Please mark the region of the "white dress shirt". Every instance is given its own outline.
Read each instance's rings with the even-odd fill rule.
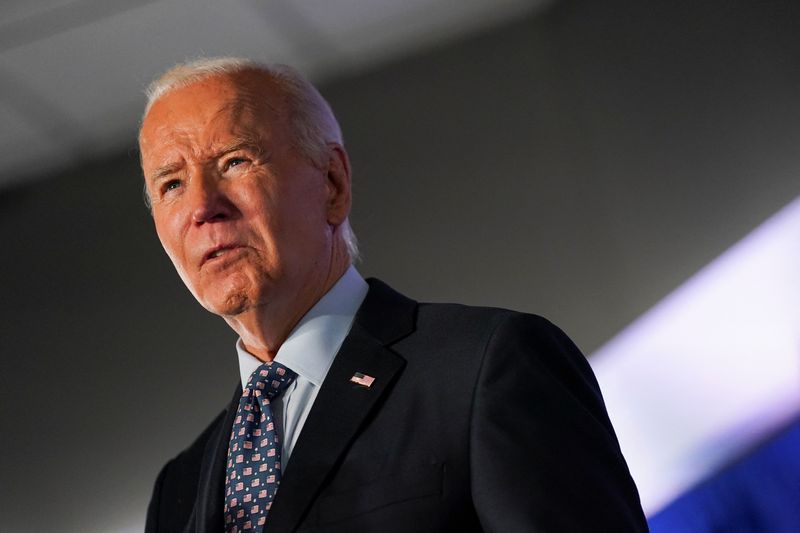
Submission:
[[[356,313],[367,294],[368,286],[354,267],[350,267],[336,283],[301,319],[278,350],[274,360],[297,373],[297,379],[271,404],[278,432],[282,437],[282,447],[281,464],[284,471],[311,408],[336,354],[350,330]],[[263,363],[245,349],[240,337],[236,344],[243,389],[253,372]]]

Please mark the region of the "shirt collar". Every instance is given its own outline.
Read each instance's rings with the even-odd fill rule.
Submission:
[[[274,360],[289,368],[316,386],[320,386],[351,327],[357,311],[367,294],[369,287],[354,267],[350,267],[334,285],[301,319],[278,350]],[[263,362],[246,351],[240,337],[236,344],[243,389],[251,375]]]

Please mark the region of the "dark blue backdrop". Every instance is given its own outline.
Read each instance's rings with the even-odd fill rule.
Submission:
[[[800,533],[800,420],[796,420],[789,428],[761,446],[749,455],[683,495],[649,521],[652,533]]]

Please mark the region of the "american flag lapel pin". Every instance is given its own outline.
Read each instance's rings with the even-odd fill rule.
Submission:
[[[367,375],[360,372],[356,372],[350,379],[350,383],[351,382],[369,389],[376,379],[373,376]]]

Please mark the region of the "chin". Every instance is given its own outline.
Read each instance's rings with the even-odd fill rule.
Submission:
[[[212,313],[225,317],[235,316],[252,308],[256,300],[253,294],[254,285],[249,276],[238,272],[234,275],[206,284],[203,298],[198,298],[202,306]]]
[[[210,312],[219,316],[235,316],[243,312],[252,307],[251,299],[247,295],[240,293],[230,293],[232,294],[222,295],[216,298],[206,299],[200,302],[203,307]]]

